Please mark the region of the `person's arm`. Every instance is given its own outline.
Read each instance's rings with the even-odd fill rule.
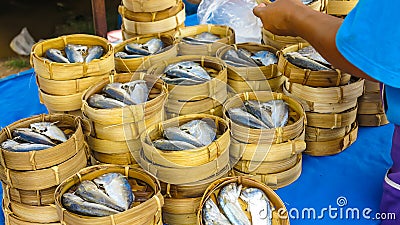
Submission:
[[[268,4],[261,4],[253,10],[254,14],[259,17],[263,23],[264,28],[277,35],[293,36],[297,36],[301,37],[311,44],[324,58],[332,64],[332,66],[355,76],[371,80],[375,80],[362,71],[345,59],[338,50],[335,42],[336,34],[343,21],[342,19],[319,12],[312,9],[302,3],[298,0],[279,0]]]

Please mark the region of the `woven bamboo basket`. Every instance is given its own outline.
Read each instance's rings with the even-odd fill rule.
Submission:
[[[112,75],[109,80],[104,80],[94,85],[86,91],[83,97],[82,110],[84,114],[92,123],[92,137],[113,141],[123,141],[127,140],[138,139],[141,133],[149,126],[162,120],[164,116],[163,108],[165,100],[167,96],[167,92],[161,81],[149,76],[144,76],[141,72],[133,75],[127,74]],[[114,82],[126,82],[138,79],[142,79],[146,80],[148,87],[151,89],[148,101],[143,104],[129,106],[120,108],[108,109],[99,109],[90,107],[87,100],[90,96],[101,91],[106,84]]]
[[[106,39],[97,36],[84,34],[74,34],[72,35],[68,35],[46,40],[39,42],[32,47],[31,60],[31,65],[34,69],[37,75],[46,79],[59,80],[70,80],[93,76],[100,76],[114,69],[114,58],[113,49]],[[91,46],[96,45],[101,45],[104,49],[104,55],[100,58],[88,63],[61,63],[51,62],[43,57],[46,51],[51,48],[64,49],[67,44],[78,44]]]
[[[180,4],[180,8],[179,12],[165,19],[160,20],[152,22],[140,22],[132,20],[130,20],[126,17],[122,17],[122,23],[125,29],[132,33],[139,34],[149,34],[166,32],[175,29],[180,26],[183,25],[186,17],[184,4],[182,4],[184,3]]]
[[[86,77],[77,79],[67,80],[61,80],[63,81],[47,79],[40,76],[36,76],[37,85],[43,92],[51,95],[64,96],[72,95],[77,93],[81,93],[87,89],[92,85],[109,76],[109,72],[105,73],[107,74],[96,76]]]
[[[149,159],[156,164],[167,167],[193,167],[203,165],[215,160],[226,151],[229,151],[230,138],[229,129],[227,122],[221,118],[215,116],[204,114],[191,114],[170,119],[157,124],[147,129],[141,136],[141,141],[145,157]],[[213,123],[212,127],[216,126],[216,131],[217,139],[207,146],[181,151],[163,151],[156,148],[151,142],[163,136],[163,132],[165,128],[176,127],[196,119],[200,120],[205,119],[204,121],[208,123]]]
[[[152,12],[161,11],[174,6],[178,4],[179,0],[151,0],[147,1],[137,0],[122,0],[122,4],[129,10],[135,12]]]
[[[0,163],[3,168],[14,170],[20,170],[22,171],[42,169],[52,167],[64,162],[72,157],[81,150],[85,149],[86,145],[82,128],[82,121],[78,118],[74,116],[58,114],[50,115],[43,114],[19,120],[3,128],[0,133],[0,143],[8,139],[12,139],[12,131],[18,128],[27,128],[31,124],[37,122],[57,122],[57,126],[62,130],[71,134],[71,137],[65,142],[44,150],[24,152],[13,152],[1,149],[2,154],[0,154]]]
[[[365,84],[364,86],[364,92],[362,96],[358,98],[358,101],[361,102],[381,102],[382,100],[382,96],[380,92],[365,92]]]
[[[346,149],[356,141],[358,132],[358,125],[355,121],[352,126],[351,131],[349,132],[344,136],[333,140],[325,141],[308,141],[306,150],[304,153],[315,156],[324,156],[337,154],[345,150]]]
[[[174,35],[175,43],[178,43],[178,55],[193,55],[194,52],[196,55],[215,56],[218,49],[226,45],[230,45],[235,43],[235,34],[234,30],[230,27],[222,25],[202,24],[203,25],[191,26],[178,29]],[[209,32],[213,34],[218,35],[221,39],[211,44],[193,45],[183,42],[182,38],[190,36],[194,36],[204,32]]]
[[[319,102],[307,101],[296,96],[292,94],[286,89],[285,85],[282,86],[283,92],[284,94],[296,100],[301,103],[304,108],[306,112],[327,113],[339,113],[344,111],[349,110],[357,106],[357,102],[358,102],[357,98],[351,99],[338,103],[323,103]]]
[[[121,24],[121,29],[123,40],[125,40],[138,37],[138,36],[142,36],[144,34],[139,34],[132,32],[128,30],[122,25]],[[165,32],[154,33],[152,34],[163,35],[170,35],[170,36],[174,35],[176,31],[180,28],[184,27],[184,23],[176,28]]]
[[[221,188],[230,183],[236,183],[245,187],[253,187],[257,188],[261,190],[265,193],[269,200],[271,205],[272,213],[272,225],[289,225],[289,219],[286,208],[283,202],[280,198],[272,189],[261,183],[253,179],[245,177],[239,177],[229,177],[220,179],[212,183],[207,189],[204,194],[202,198],[197,216],[198,216],[197,224],[202,225],[204,224],[202,217],[202,213],[205,202],[209,199],[214,200],[212,201],[217,202],[216,200],[219,192]]]
[[[364,85],[364,93],[380,93],[380,91],[381,93],[380,86],[379,82],[369,81],[371,80],[365,80]]]
[[[324,113],[318,113],[308,112],[306,113],[307,121],[307,125],[309,126],[323,128],[330,128],[330,129],[343,127],[351,125],[356,120],[357,112],[357,107],[354,108],[349,110],[341,113],[330,113],[332,114]]]
[[[235,67],[227,64],[228,68],[228,79],[236,80],[257,81],[267,79],[275,78],[281,75],[277,69],[277,64],[273,64],[268,66],[250,67]],[[259,43],[241,43],[239,44],[234,44],[229,46],[225,46],[219,49],[216,54],[217,58],[222,58],[227,51],[231,49],[236,50],[240,48],[245,49],[252,53],[263,50],[271,52],[275,54],[279,50],[271,46],[258,44]]]
[[[368,115],[376,114],[380,114],[385,113],[384,108],[382,101],[373,102],[369,102],[361,100],[361,101],[358,102],[359,107],[358,112],[360,114],[370,114]]]
[[[199,111],[191,113],[183,114],[179,113],[171,112],[166,111],[166,118],[169,119],[176,117],[182,116],[190,114],[205,114],[217,116],[222,118],[223,112],[223,105],[218,105],[213,108],[209,109],[206,109],[208,110],[203,112]]]
[[[73,176],[70,177],[58,186],[55,193],[55,202],[57,209],[58,216],[62,224],[101,225],[121,225],[136,224],[140,225],[157,224],[162,225],[161,216],[161,208],[164,203],[163,197],[160,192],[160,184],[156,178],[141,169],[128,166],[123,166],[108,164],[100,165],[88,167],[81,170]],[[149,199],[141,204],[135,205],[126,211],[109,216],[101,217],[95,217],[83,216],[70,212],[63,207],[61,201],[62,195],[66,192],[73,186],[85,180],[91,180],[106,173],[109,173],[114,172],[123,174],[130,179],[134,179],[139,180],[147,184],[153,190],[153,196]]]
[[[342,127],[330,129],[331,128],[320,128],[316,127],[306,126],[305,133],[305,141],[308,142],[320,142],[334,140],[343,137],[348,133],[351,131],[352,126],[350,125],[348,126]]]
[[[235,169],[233,173],[237,176],[243,176],[255,179],[256,180],[265,184],[275,190],[289,185],[294,182],[300,177],[302,169],[302,154],[299,154],[297,160],[296,164],[293,167],[281,172],[275,173],[268,173],[270,174],[262,173],[253,173],[249,174],[241,172]]]
[[[326,13],[332,15],[340,16],[344,16],[348,14],[355,6],[358,2],[358,0],[327,0],[327,2]]]
[[[245,143],[272,144],[285,142],[296,138],[303,132],[305,123],[305,115],[303,107],[294,99],[279,93],[261,91],[259,92],[249,92],[238,94],[228,100],[224,105],[224,118],[229,122],[232,137],[238,141]],[[280,99],[286,102],[289,107],[289,118],[288,123],[285,127],[270,129],[257,129],[246,127],[231,121],[227,115],[227,110],[234,107],[239,107],[243,105],[244,101],[249,100],[257,100],[261,102],[265,102],[274,99]]]
[[[168,224],[179,225],[191,225],[196,224],[198,207],[200,206],[201,196],[200,197],[194,198],[175,199],[175,198],[164,198],[165,203],[163,207],[163,219],[164,223]]]
[[[48,113],[51,114],[61,114],[72,115],[78,117],[83,117],[82,112],[79,108],[79,110],[69,111],[54,111],[47,109]]]
[[[75,111],[80,109],[82,105],[82,101],[81,100],[83,93],[84,92],[79,92],[74,94],[68,95],[55,95],[49,94],[39,89],[39,98],[41,103],[44,104],[49,111]]]
[[[385,113],[381,113],[379,114],[367,115],[363,114],[359,114],[357,115],[357,119],[359,126],[380,126],[385,125],[389,123],[389,121],[388,121]]]
[[[167,60],[162,63],[156,64],[149,69],[147,73],[153,76],[164,76],[164,70],[169,64],[176,63],[184,61],[193,61],[198,63],[207,70],[214,70],[214,73],[210,72],[213,79],[207,82],[196,85],[175,85],[167,84],[168,92],[169,94],[168,99],[172,99],[184,101],[191,100],[200,100],[206,98],[212,98],[222,103],[224,102],[227,96],[222,94],[227,92],[226,81],[227,83],[227,71],[225,62],[215,57],[205,56],[188,55],[186,56],[179,56],[175,58]],[[222,96],[222,98],[218,98],[218,96]],[[217,93],[223,93],[218,95]]]
[[[293,95],[297,96],[297,97],[307,101],[315,102],[328,103],[337,103],[348,102],[352,100],[361,96],[363,92],[364,79],[359,79],[352,83],[346,85],[335,87],[330,87],[322,88],[306,86],[301,84],[291,83],[286,80],[284,85],[286,89]]]
[[[289,169],[296,165],[297,161],[298,155],[295,155],[283,160],[271,162],[260,162],[250,161],[240,160],[234,165],[234,169],[240,172],[248,174],[254,173],[259,174],[265,174],[278,173]],[[255,168],[250,164],[256,164]]]
[[[92,153],[93,157],[101,163],[110,164],[124,165],[128,165],[137,164],[135,159],[130,152],[118,154],[111,154],[103,153],[92,151]]]
[[[47,189],[31,191],[18,189],[14,188],[11,188],[3,183],[2,182],[3,196],[8,196],[11,201],[17,202],[23,204],[35,206],[47,205],[55,203],[54,202],[54,194],[56,187],[56,186]]]
[[[262,31],[262,43],[268,45],[275,47],[277,49],[282,49],[288,46],[300,43],[306,43],[306,40],[303,39],[299,37],[286,36],[282,36],[276,35],[267,30],[263,28]]]
[[[228,79],[228,84],[229,86],[234,92],[239,93],[249,92],[260,91],[271,91],[276,92],[281,89],[282,86],[285,80],[285,76],[277,76],[279,77],[272,78],[265,80],[252,81]],[[228,69],[228,75],[229,77],[229,72],[232,70]]]
[[[118,11],[121,16],[127,18],[127,19],[139,22],[152,22],[162,20],[177,14],[182,8],[183,6],[182,7],[183,2],[181,1],[175,5],[169,8],[160,11],[142,12],[135,12],[131,11],[126,7],[122,5],[118,6]]]
[[[125,51],[124,50],[125,45],[132,43],[138,43],[142,44],[145,43],[153,38],[157,38],[161,39],[166,46],[166,50],[160,53],[154,55],[146,56],[139,58],[127,59],[115,58],[115,67],[117,72],[127,72],[144,71],[148,69],[153,65],[157,63],[167,59],[174,58],[177,54],[177,46],[173,44],[173,36],[164,34],[163,35],[159,34],[151,34],[149,35],[142,35],[126,40],[121,43],[117,44],[114,48],[115,52]]]
[[[341,86],[346,85],[350,81],[351,75],[343,73],[339,70],[331,70],[317,71],[313,71],[309,69],[304,69],[297,66],[291,63],[285,58],[284,54],[297,51],[303,48],[311,45],[307,43],[297,43],[299,44],[289,46],[281,50],[277,53],[279,58],[278,63],[278,69],[283,75],[287,77],[289,82],[296,83],[312,87],[330,87]]]
[[[222,117],[222,106],[223,102],[215,99],[221,99],[227,98],[226,91],[222,90],[220,93],[216,93],[215,98],[206,98],[199,100],[187,101],[183,101],[172,99],[168,99],[165,104],[165,107],[167,118],[171,118],[179,116],[194,114],[207,114]]]

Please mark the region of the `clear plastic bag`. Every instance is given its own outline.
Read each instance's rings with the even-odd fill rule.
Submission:
[[[233,28],[235,32],[236,43],[249,42],[255,42],[260,43],[261,39],[261,30],[262,24],[260,20],[253,14],[252,10],[257,4],[255,0],[202,0],[198,8],[198,17],[200,24],[207,24],[205,23],[226,25]]]

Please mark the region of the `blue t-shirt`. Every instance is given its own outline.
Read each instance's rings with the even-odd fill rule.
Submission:
[[[400,125],[400,26],[397,20],[400,6],[400,0],[385,0],[381,1],[365,0],[360,0],[355,8],[348,14],[338,32],[336,38],[336,44],[338,49],[347,60],[371,77],[385,84],[386,104],[386,113],[390,122]]]

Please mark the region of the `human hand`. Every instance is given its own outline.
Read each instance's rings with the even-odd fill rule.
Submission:
[[[260,18],[262,22],[265,29],[277,35],[288,36],[298,36],[296,33],[295,25],[297,17],[296,14],[301,14],[303,10],[309,10],[309,8],[303,4],[300,0],[277,0],[270,3],[265,2],[260,4],[252,10],[255,15]]]

